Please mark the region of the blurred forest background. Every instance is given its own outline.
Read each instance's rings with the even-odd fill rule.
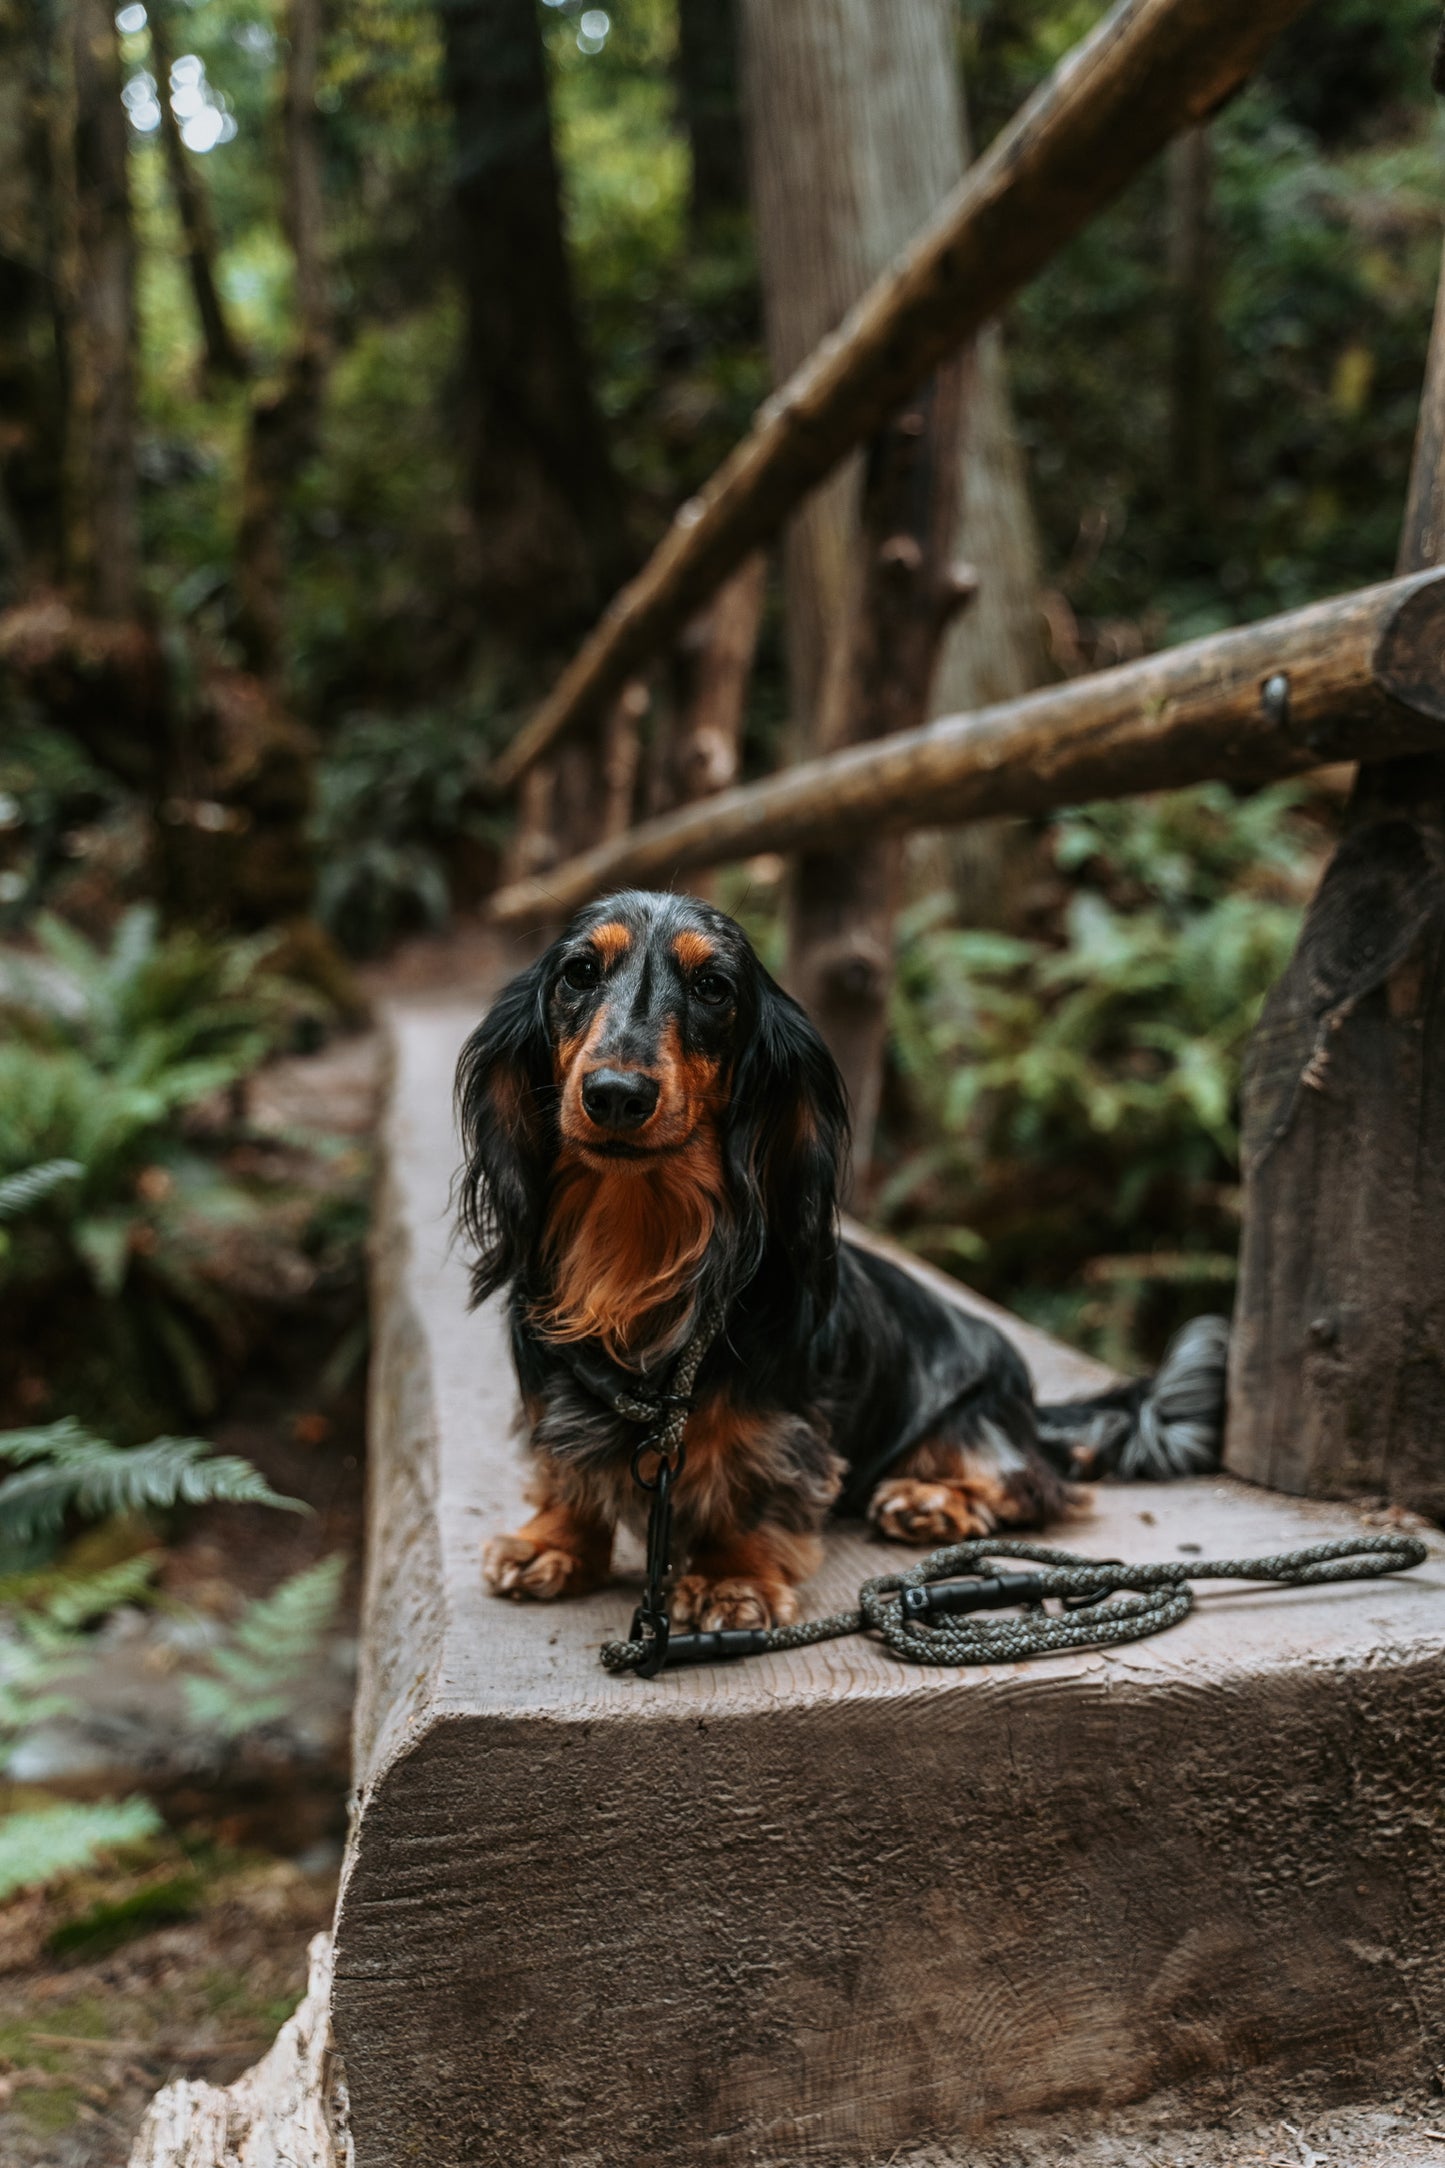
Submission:
[[[366,1342],[363,1266],[375,1077],[366,1006],[402,941],[448,939],[500,877],[509,837],[483,771],[592,621],[789,371],[913,228],[962,155],[959,114],[981,148],[1099,12],[1078,0],[789,0],[129,0],[0,0],[0,1744],[0,2130],[16,2163],[120,2161],[144,2093],[171,2073],[234,2075],[294,1997],[306,1928],[327,1918],[341,1831]],[[985,585],[946,658],[937,704],[959,709],[1384,577],[1392,570],[1439,261],[1445,188],[1429,67],[1435,0],[1315,0],[1251,85],[1058,256],[988,342],[964,533]],[[1344,778],[1242,796],[1220,786],[913,844],[868,1214],[936,1262],[1123,1366],[1147,1360],[1182,1315],[1230,1302],[1238,1228],[1236,1105],[1240,1053],[1336,829]],[[739,766],[758,775],[805,743],[846,511],[814,507],[771,567]],[[781,961],[780,863],[758,859],[717,884],[775,965]],[[645,805],[669,803],[664,690],[643,775]]]

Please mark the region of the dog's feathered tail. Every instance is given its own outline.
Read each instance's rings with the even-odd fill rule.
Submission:
[[[1073,1480],[1086,1480],[1106,1474],[1125,1479],[1163,1479],[1212,1472],[1219,1464],[1223,1433],[1229,1324],[1225,1318],[1208,1315],[1193,1319],[1174,1336],[1155,1375],[1081,1401],[1041,1406],[1037,1412],[1040,1444]]]

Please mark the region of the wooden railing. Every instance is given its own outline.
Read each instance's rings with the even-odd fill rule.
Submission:
[[[839,1056],[867,1144],[887,993],[897,833],[1218,778],[1251,784],[1341,759],[1364,763],[1352,824],[1251,1052],[1244,1103],[1246,1206],[1228,1463],[1244,1474],[1321,1495],[1377,1492],[1445,1515],[1445,1444],[1435,1387],[1445,1382],[1445,782],[1445,529],[1445,284],[1436,310],[1396,581],[971,714],[925,723],[927,690],[944,625],[971,583],[945,556],[972,337],[1175,134],[1206,119],[1243,81],[1304,0],[1120,0],[967,174],[924,232],[783,388],[621,595],[492,771],[496,790],[522,789],[512,870],[490,906],[498,923],[542,927],[619,883],[666,885],[683,872],[767,849],[793,852],[794,976]],[[842,748],[743,789],[730,785],[760,598],[759,551],[842,458],[870,442],[857,608],[840,630],[818,742]],[[674,766],[690,774],[661,817],[635,822],[636,727],[649,702],[646,678],[684,639],[694,689],[675,727]],[[796,953],[812,884],[828,967],[809,979]]]

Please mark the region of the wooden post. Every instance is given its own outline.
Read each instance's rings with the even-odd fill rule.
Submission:
[[[1445,1510],[1445,1049],[1445,755],[1433,753],[1361,769],[1344,837],[1323,879],[1290,964],[1269,997],[1247,1055],[1242,1112],[1245,1218],[1231,1373],[1226,1465],[1236,1474],[1302,1495],[1378,1495],[1438,1518]],[[1403,572],[1439,564],[1445,556],[1445,278],[1441,278],[1398,562]]]
[[[581,733],[528,771],[518,793],[517,815],[505,868],[508,882],[526,885],[537,898],[530,916],[538,932],[554,929],[569,913],[550,896],[550,869],[595,841],[602,847],[615,846],[631,828],[640,752],[639,728],[651,702],[646,686],[636,679],[626,686],[599,731]]]
[[[946,363],[924,395],[893,421],[871,447],[864,487],[859,593],[830,660],[816,736],[819,745],[835,749],[918,727],[924,720],[943,633],[975,584],[950,561],[958,520],[961,449],[972,352]],[[842,1072],[853,1112],[854,1184],[865,1189],[879,1102],[901,853],[896,837],[881,837],[846,849],[805,850],[792,869],[788,902],[788,984],[820,1028]]]
[[[619,884],[666,885],[687,868],[896,831],[1022,814],[1215,779],[1251,786],[1339,761],[1436,750],[1445,735],[1445,574],[1435,573],[1382,585],[1007,701],[830,755],[654,821],[551,872],[546,899],[565,912]],[[523,881],[496,895],[490,913],[499,923],[519,923],[535,913],[542,898]]]
[[[671,678],[671,706],[654,738],[646,803],[653,815],[700,802],[732,786],[738,774],[748,690],[764,605],[767,559],[759,551],[720,590],[712,606],[687,628],[675,652]],[[709,894],[712,886],[704,875],[689,883],[696,893]]]

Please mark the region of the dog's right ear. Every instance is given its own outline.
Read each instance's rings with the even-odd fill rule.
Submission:
[[[512,1280],[527,1263],[541,1231],[547,1173],[555,1150],[552,1103],[555,1097],[546,1009],[549,958],[545,956],[506,986],[466,1044],[458,1061],[455,1101],[464,1154],[458,1201],[459,1224],[478,1252],[470,1274],[474,1304]]]

